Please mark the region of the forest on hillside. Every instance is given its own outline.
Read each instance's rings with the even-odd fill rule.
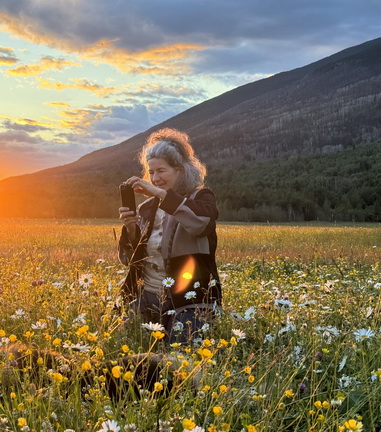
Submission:
[[[327,221],[381,222],[381,141],[354,146],[355,148],[316,156],[292,157],[286,160],[275,160],[259,162],[246,161],[236,166],[225,167],[217,164],[209,167],[208,182],[218,197],[220,212],[220,219],[228,221],[262,222],[323,220]]]

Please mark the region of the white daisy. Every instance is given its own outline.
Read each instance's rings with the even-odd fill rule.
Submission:
[[[79,277],[78,282],[81,286],[87,288],[93,281],[93,274],[89,273],[90,274],[84,274]]]
[[[205,323],[201,328],[202,332],[204,333],[208,331],[210,327],[211,326],[207,323]]]
[[[159,323],[154,323],[150,322],[148,323],[143,323],[141,326],[146,329],[150,331],[159,331],[163,332],[165,330],[164,326]]]
[[[240,340],[245,339],[246,335],[242,330],[238,329],[232,329],[232,331],[233,335],[238,339],[236,340]]]
[[[371,338],[371,337],[375,336],[375,332],[370,329],[368,329],[362,328],[354,332],[353,333],[355,337],[356,341],[360,341]]]
[[[290,300],[279,299],[275,299],[274,302],[276,308],[282,310],[290,310],[292,307],[292,302],[288,301]]]
[[[179,321],[177,321],[173,326],[173,331],[175,332],[179,332],[183,331],[184,327],[183,323]]]
[[[168,287],[169,288],[173,286],[175,282],[175,280],[174,279],[170,277],[166,277],[162,282],[162,284],[164,287]]]
[[[256,308],[252,306],[245,311],[244,316],[245,320],[255,319],[254,318],[256,313]]]
[[[197,294],[195,291],[190,291],[186,293],[184,297],[186,297],[184,298],[188,300],[191,299],[196,298]]]
[[[168,315],[175,315],[176,314],[176,310],[172,309],[173,310],[169,310],[165,313]]]
[[[102,426],[102,430],[101,428],[98,432],[108,432],[106,431],[119,432],[120,430],[120,428],[115,420],[108,420],[104,422],[103,422],[101,426]]]
[[[83,353],[86,352],[90,351],[90,346],[87,344],[78,343],[76,344],[71,344],[65,343],[64,342],[63,347],[74,351],[83,352]]]
[[[193,286],[194,289],[196,289],[200,287],[200,282],[196,281]]]
[[[217,282],[216,279],[212,279],[208,284],[209,287],[213,287],[216,286]]]

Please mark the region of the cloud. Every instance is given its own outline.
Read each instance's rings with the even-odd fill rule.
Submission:
[[[41,59],[41,64],[21,65],[13,69],[8,69],[7,74],[14,76],[33,76],[40,75],[47,71],[52,70],[61,70],[66,67],[73,67],[71,66],[81,67],[81,63],[76,63],[72,61],[68,61],[63,59],[55,59],[51,57],[45,57]]]
[[[0,65],[12,65],[18,62],[19,60],[14,54],[14,49],[9,47],[0,47]]]
[[[26,133],[29,133],[48,130],[55,126],[45,122],[40,122],[35,120],[27,119],[17,119],[12,121],[11,119],[6,119],[3,123],[3,127],[11,131],[22,131]]]

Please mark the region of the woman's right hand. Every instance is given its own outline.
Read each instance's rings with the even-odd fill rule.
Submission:
[[[130,240],[134,240],[135,234],[135,226],[138,221],[138,216],[132,211],[127,207],[120,207],[119,210],[119,217],[123,224],[125,225],[129,235],[130,239]]]

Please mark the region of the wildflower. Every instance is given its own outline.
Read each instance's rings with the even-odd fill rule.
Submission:
[[[257,432],[257,428],[253,425],[247,425],[246,428],[247,428],[247,432]]]
[[[323,408],[322,407],[322,403],[319,399],[318,401],[314,402],[314,406],[319,409]]]
[[[354,419],[350,419],[344,423],[344,425],[347,431],[362,431],[363,427],[363,426],[362,422],[358,421],[357,421]]]
[[[86,353],[84,352],[88,352],[90,350],[90,346],[86,344],[79,343],[75,344],[68,343],[64,343],[63,346],[65,348],[72,349],[70,350]]]
[[[87,360],[83,362],[81,366],[82,371],[86,372],[87,371],[91,370],[92,367],[90,361]]]
[[[169,310],[165,313],[168,315],[175,315],[176,313],[177,312],[173,309]]]
[[[200,286],[200,281],[199,283],[198,281],[194,283],[193,287],[194,289],[198,289]]]
[[[175,280],[174,279],[170,277],[166,277],[162,282],[162,285],[165,287],[169,288],[173,286],[175,282]]]
[[[244,314],[244,318],[245,320],[249,320],[254,318],[256,313],[256,309],[255,307],[251,307],[247,309]]]
[[[195,291],[190,291],[188,292],[184,295],[185,299],[189,300],[190,299],[196,298],[197,294]]]
[[[225,385],[221,385],[220,384],[219,389],[221,393],[226,393],[228,389],[229,388]]]
[[[197,426],[194,427],[194,428],[190,430],[188,429],[184,429],[184,432],[205,432],[205,429],[201,427]]]
[[[172,328],[174,332],[179,332],[183,331],[184,327],[183,323],[179,321],[177,321],[173,326]]]
[[[182,422],[182,425],[184,429],[191,430],[195,428],[196,426],[196,425],[193,420],[185,418]]]
[[[248,382],[252,383],[253,381],[254,383],[255,377],[256,376],[251,375],[249,375],[248,378]]]
[[[206,323],[201,327],[201,331],[204,333],[208,331],[210,327],[211,326],[207,323]]]
[[[78,337],[79,337],[87,333],[89,329],[89,326],[88,325],[84,325],[82,326],[78,329],[76,333]]]
[[[9,337],[10,342],[11,342],[13,343],[17,341],[17,336],[13,334],[12,333]]]
[[[200,348],[197,352],[201,357],[204,360],[209,360],[212,356],[213,358],[213,354],[209,349],[205,348]]]
[[[130,371],[126,371],[123,376],[123,380],[127,382],[131,382],[133,379],[133,373]]]
[[[331,407],[331,404],[327,401],[323,401],[322,405],[323,407],[323,408],[327,409]]]
[[[159,392],[159,391],[163,390],[164,386],[159,382],[155,382],[154,385],[154,390],[155,392]]]
[[[249,374],[251,373],[252,368],[249,366],[245,366],[243,370],[244,373]]]
[[[225,377],[227,378],[231,377],[231,372],[229,371],[225,371],[224,374]]]
[[[46,321],[40,320],[35,323],[36,324],[31,324],[31,328],[34,330],[39,330],[46,329],[47,325]]]
[[[208,287],[213,287],[217,285],[217,281],[214,279],[213,279],[208,283]]]
[[[52,342],[53,345],[57,347],[58,346],[61,344],[62,340],[59,338],[55,338]]]
[[[371,337],[375,336],[375,332],[370,329],[361,328],[353,333],[355,337],[356,341],[360,341],[371,338]]]
[[[52,372],[50,375],[51,379],[56,383],[60,383],[64,380],[64,376],[60,373],[56,372]]]
[[[290,310],[292,307],[292,302],[291,302],[288,300],[279,299],[275,299],[274,302],[276,308],[280,310]]]
[[[238,329],[232,329],[233,336],[234,335],[237,339],[238,341],[244,339],[245,339],[246,335],[242,330]]]
[[[272,342],[275,338],[275,336],[271,334],[266,334],[264,338],[264,343],[268,342]]]
[[[148,323],[143,323],[141,326],[146,329],[152,331],[159,331],[163,332],[165,330],[164,326],[158,323],[154,323],[150,322]]]
[[[114,366],[111,371],[113,376],[113,377],[117,379],[121,377],[121,375],[122,367],[120,366]]]
[[[23,427],[27,426],[27,420],[25,418],[21,417],[19,418],[18,419],[18,423],[17,423],[19,427]]]
[[[93,281],[92,276],[93,278],[93,274],[89,274],[84,274],[79,277],[78,282],[80,286],[84,288],[88,288]]]
[[[285,397],[290,398],[292,398],[294,395],[294,391],[291,389],[286,389],[284,393]]]
[[[213,409],[213,411],[214,415],[218,416],[222,414],[223,412],[223,411],[222,407],[218,406],[214,406]]]
[[[128,345],[122,345],[121,349],[123,353],[127,354],[129,352],[129,348]]]
[[[115,432],[119,432],[120,430],[120,428],[115,420],[108,420],[104,422],[103,422],[101,426],[102,428],[97,432],[106,432],[110,431]]]
[[[164,333],[160,331],[155,331],[151,333],[153,334],[152,335],[154,338],[159,340],[165,337],[165,333]]]

